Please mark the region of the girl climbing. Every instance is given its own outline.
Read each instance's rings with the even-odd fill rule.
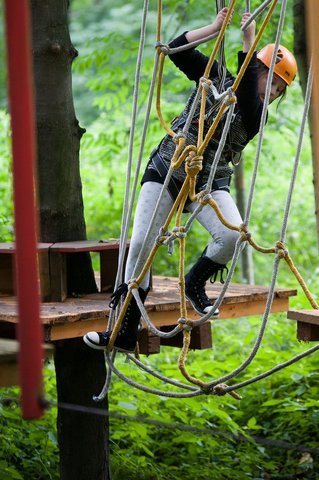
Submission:
[[[236,92],[237,101],[226,142],[215,173],[211,194],[227,221],[236,225],[242,224],[242,220],[230,192],[232,165],[252,138],[258,133],[263,106],[267,77],[275,45],[267,45],[258,53],[254,53]],[[212,239],[185,278],[185,293],[197,313],[204,315],[212,310],[213,306],[205,291],[205,285],[207,280],[220,274],[221,279],[227,263],[232,257],[239,234],[223,225],[212,208],[206,204],[196,218],[210,234]],[[115,308],[121,298],[128,290],[128,283],[132,276],[147,231],[176,147],[173,138],[167,134],[152,153],[141,182],[142,186],[136,210],[130,247],[126,265],[124,282],[112,296],[110,307]],[[209,59],[194,47],[171,55],[170,59],[189,79],[196,82],[196,87],[179,117],[173,121],[172,130],[177,133],[184,126],[204,72]],[[149,248],[143,249],[143,260],[146,261],[155,240],[171,209],[186,176],[184,165],[174,171],[157,213],[150,234]],[[297,71],[296,59],[285,47],[279,46],[271,88],[270,103],[284,95],[287,87],[292,83]],[[132,352],[135,348],[141,314],[133,296],[113,346],[119,350]],[[227,7],[221,10],[212,24],[195,30],[183,33],[168,45],[173,48],[203,39],[217,32],[221,29],[228,10]],[[222,119],[219,124],[203,155],[203,167],[197,178],[196,188],[198,192],[205,189],[211,168],[219,143],[225,120]],[[218,93],[226,90],[233,84],[234,78],[228,70],[221,68],[215,60],[210,73],[210,79]],[[103,349],[107,347],[112,331],[105,332],[88,332],[84,337],[85,344],[96,349]],[[255,24],[253,20],[243,32],[243,50],[238,53],[238,69],[240,68],[255,39]],[[207,93],[204,128],[206,132],[214,120],[216,113],[216,101],[212,88]],[[198,106],[187,134],[186,145],[196,145],[198,133],[199,106]],[[149,272],[141,282],[138,289],[141,300],[145,302],[149,288]],[[189,201],[185,208],[190,212],[194,212],[199,203]],[[241,27],[249,18],[251,13],[244,13],[241,20]],[[211,314],[215,316],[219,313],[217,309]]]

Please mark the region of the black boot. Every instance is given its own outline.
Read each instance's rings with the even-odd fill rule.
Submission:
[[[128,306],[122,322],[122,324],[113,346],[122,351],[130,352],[134,352],[137,340],[138,330],[141,314],[134,296],[133,296]],[[111,331],[103,332],[96,332],[92,331],[87,333],[83,338],[85,343],[92,348],[102,350],[107,347],[112,333]],[[111,298],[110,307],[115,309],[122,295],[127,293],[127,284],[124,283],[114,292]],[[145,302],[149,289],[145,290],[139,287],[138,291],[142,302]]]
[[[205,255],[206,249],[205,249],[202,255],[188,273],[185,277],[185,293],[192,305],[195,311],[201,316],[206,314],[212,310],[213,304],[208,297],[205,291],[205,286],[206,282],[210,277],[213,284],[216,280],[219,271],[221,283],[224,283],[222,276],[225,269],[228,271],[226,265],[222,265],[214,262],[208,257]],[[219,316],[219,311],[217,308],[212,316]]]

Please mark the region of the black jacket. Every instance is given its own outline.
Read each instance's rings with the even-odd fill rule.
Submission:
[[[231,167],[232,159],[243,150],[250,140],[258,133],[263,105],[258,94],[258,68],[256,52],[252,58],[238,87],[236,93],[237,100],[226,143],[216,170],[215,179],[230,176],[233,171]],[[202,77],[209,59],[197,49],[194,48],[170,55],[170,58],[179,69],[191,80],[196,82],[196,87],[189,98],[183,111],[178,118],[173,121],[172,130],[176,132],[183,128],[199,85],[200,78]],[[218,126],[203,155],[203,169],[199,174],[197,183],[198,189],[206,183],[209,175],[227,114],[225,112]],[[233,84],[235,78],[226,69],[223,85],[220,75],[218,62],[214,60],[209,77],[219,92],[223,91]],[[158,150],[167,171],[176,146],[171,136],[167,134],[160,143]],[[213,92],[209,91],[207,95],[204,129],[204,136],[213,121],[218,110]],[[193,120],[187,135],[186,145],[197,145],[198,122],[200,106],[199,102]],[[150,159],[144,175],[142,181],[158,181],[162,183],[163,179],[159,176]],[[173,173],[174,179],[180,184],[185,178],[186,174],[183,165]],[[170,43],[170,47],[174,48],[188,43],[185,36],[185,32]],[[238,71],[244,61],[246,54],[238,52]]]

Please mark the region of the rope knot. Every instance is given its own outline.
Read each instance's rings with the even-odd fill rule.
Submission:
[[[201,385],[201,391],[206,395],[211,395],[213,390],[213,389],[208,383],[207,385],[203,384],[205,385]]]
[[[280,258],[284,258],[289,254],[288,250],[285,246],[283,242],[279,241],[277,241],[275,246],[275,250],[277,254],[278,254]]]
[[[239,227],[240,235],[242,241],[248,241],[251,237],[252,236],[250,232],[248,230],[246,225],[245,224],[241,224]]]
[[[134,289],[138,289],[139,287],[138,283],[137,283],[135,278],[128,280],[128,291],[130,291]]]
[[[227,393],[226,389],[227,385],[222,383],[217,385],[213,388],[213,393],[219,396],[222,396],[226,394]]]
[[[230,86],[226,91],[227,93],[227,95],[225,99],[225,103],[227,106],[237,102],[237,98],[234,92]]]
[[[212,82],[211,80],[205,77],[201,77],[200,79],[200,83],[203,89],[207,92],[209,92],[210,88],[211,88]]]
[[[199,173],[202,169],[203,156],[201,156],[197,155],[195,151],[190,151],[185,161],[185,170],[188,175],[193,178]]]
[[[172,230],[176,238],[185,238],[187,236],[187,232],[185,232],[185,228],[183,226],[177,227],[179,226],[174,226]]]
[[[193,327],[191,321],[186,319],[185,317],[181,317],[178,319],[178,323],[180,327],[182,330],[191,331]]]
[[[170,47],[166,44],[163,43],[159,41],[155,43],[155,48],[159,50],[166,55],[168,55],[170,51]]]

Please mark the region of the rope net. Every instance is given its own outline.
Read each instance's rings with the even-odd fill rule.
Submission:
[[[319,307],[294,263],[285,244],[285,239],[293,190],[295,183],[309,107],[313,73],[310,71],[293,170],[284,211],[280,237],[273,246],[259,246],[249,230],[250,216],[258,173],[274,68],[284,24],[287,1],[282,0],[281,4],[274,51],[269,69],[252,178],[244,220],[240,226],[229,223],[210,194],[214,177],[225,143],[236,101],[236,91],[257,46],[278,5],[278,0],[267,0],[258,6],[242,29],[268,8],[260,27],[232,86],[218,96],[218,107],[214,121],[204,136],[204,126],[207,89],[212,88],[209,76],[216,55],[222,58],[225,33],[235,11],[237,0],[230,0],[227,14],[219,33],[196,42],[173,49],[161,41],[162,1],[158,0],[156,39],[154,64],[136,171],[131,196],[129,192],[129,180],[126,186],[120,243],[119,265],[115,288],[117,288],[123,275],[124,256],[138,179],[153,97],[156,89],[156,111],[162,127],[173,139],[176,146],[164,184],[131,279],[128,283],[128,291],[125,300],[114,316],[112,311],[108,327],[113,330],[105,356],[108,367],[108,374],[102,392],[94,398],[98,401],[104,398],[110,385],[112,372],[130,385],[146,392],[169,397],[184,398],[206,394],[221,395],[228,393],[237,399],[241,398],[236,390],[270,375],[317,351],[319,344],[285,362],[244,382],[230,385],[225,384],[241,373],[250,365],[257,353],[262,341],[272,306],[280,261],[284,260],[301,287],[314,310]],[[236,265],[245,242],[258,252],[274,256],[272,276],[264,312],[253,347],[247,358],[234,370],[216,379],[206,382],[189,373],[186,367],[192,329],[209,321],[222,302],[231,281]],[[224,226],[240,233],[227,277],[211,311],[196,321],[188,317],[185,292],[185,252],[187,235],[195,219],[205,205],[210,206]],[[116,353],[113,346],[129,304],[133,296],[138,304],[143,320],[151,332],[163,338],[170,338],[182,331],[183,345],[178,360],[179,370],[188,383],[171,379],[158,373],[130,353],[126,356],[141,369],[177,390],[157,389],[134,381],[119,371],[115,364]],[[167,55],[196,46],[216,38],[204,73],[185,124],[176,134],[165,122],[161,107],[161,94],[163,86],[163,70]],[[162,332],[153,324],[139,296],[138,288],[152,265],[155,256],[161,246],[173,247],[175,242],[179,243],[180,260],[179,265],[180,311],[176,325],[170,332]],[[172,175],[181,165],[185,165],[186,178],[146,261],[142,260],[143,252],[150,241],[150,231],[163,196]],[[128,163],[127,178],[131,179],[133,142],[135,129],[140,76],[147,20],[148,0],[144,0],[143,12],[139,50],[136,69]],[[203,166],[203,155],[221,120],[227,116],[205,190],[197,194],[195,188],[197,177]],[[200,109],[197,144],[185,146],[187,133],[198,105]],[[182,225],[182,213],[188,197],[199,205],[186,222]],[[218,2],[218,10],[224,6],[223,2]]]

